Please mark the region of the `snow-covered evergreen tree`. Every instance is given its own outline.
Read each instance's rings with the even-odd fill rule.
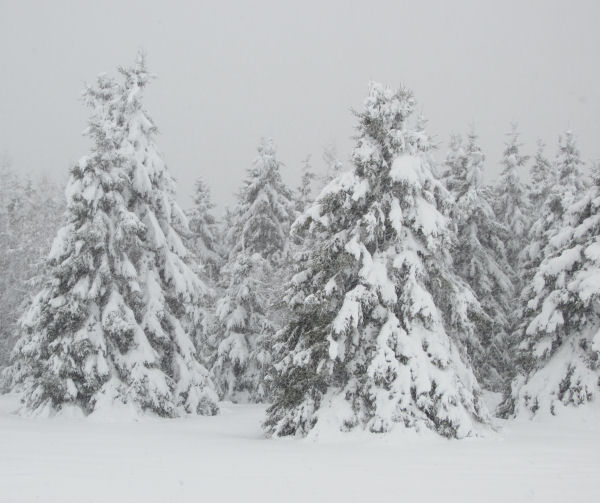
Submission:
[[[217,282],[219,278],[219,272],[223,261],[222,252],[220,245],[219,223],[213,213],[214,205],[212,201],[209,186],[201,179],[196,180],[194,195],[194,204],[192,208],[186,212],[188,219],[191,236],[188,240],[188,248],[196,255],[201,274],[202,272],[213,282]]]
[[[530,184],[528,194],[530,206],[534,215],[538,214],[545,202],[551,189],[556,183],[555,172],[549,160],[544,155],[545,145],[540,139],[537,144],[537,149],[533,163],[530,168]]]
[[[4,154],[0,159],[0,368],[6,365],[11,348],[14,343],[14,327],[17,316],[17,310],[22,298],[18,293],[20,279],[17,271],[13,264],[15,256],[13,251],[16,247],[15,242],[16,235],[13,223],[12,213],[17,205],[17,201],[20,187],[18,177],[11,167],[10,159]]]
[[[82,158],[72,169],[67,191],[67,223],[58,233],[48,257],[50,278],[22,319],[24,333],[15,350],[16,378],[25,384],[25,408],[36,415],[71,408],[88,413],[123,404],[136,411],[149,410],[165,417],[187,413],[213,414],[217,411],[216,396],[208,372],[196,359],[196,349],[186,328],[207,289],[186,263],[188,253],[180,237],[187,231],[187,219],[174,200],[174,183],[154,142],[156,127],[142,105],[143,92],[150,78],[141,53],[133,66],[118,68],[125,81],[121,84],[106,76],[98,77],[97,87],[87,87],[84,96],[92,111],[87,134],[94,143],[91,154]]]
[[[212,211],[215,205],[212,201],[209,186],[201,179],[197,179],[193,196],[194,206],[186,212],[188,219],[190,233],[186,241],[187,247],[193,254],[192,268],[201,280],[210,287],[204,296],[201,303],[196,306],[195,314],[190,331],[198,348],[198,359],[209,366],[213,349],[214,335],[217,330],[217,321],[214,314],[221,276],[221,268],[224,262],[224,255],[222,230]]]
[[[316,177],[311,164],[311,157],[309,154],[303,162],[302,169],[302,174],[300,184],[296,192],[296,207],[297,211],[302,212],[313,202],[313,184]]]
[[[522,145],[519,140],[519,135],[516,124],[513,124],[511,132],[507,134],[508,138],[503,154],[503,167],[498,185],[496,189],[496,200],[495,209],[498,221],[508,229],[510,237],[506,247],[508,262],[514,270],[518,271],[520,265],[519,256],[526,242],[529,225],[528,208],[526,189],[519,176],[524,170],[529,157],[520,153]]]
[[[577,199],[581,195],[581,191],[585,190],[588,186],[588,181],[583,171],[584,162],[581,159],[579,150],[576,144],[575,137],[572,131],[566,131],[563,137],[559,137],[559,141],[558,150],[556,158],[556,164],[558,180],[558,184],[566,197]],[[566,201],[567,206],[571,201]]]
[[[45,272],[43,268],[43,257],[47,254],[56,231],[61,223],[64,210],[64,198],[62,190],[56,182],[44,178],[36,179],[24,179],[16,174],[8,163],[0,162],[0,369],[8,363],[11,350],[16,341],[17,329],[17,321],[31,297],[39,287]]]
[[[512,302],[515,294],[512,279],[514,274],[506,258],[504,243],[508,241],[508,230],[497,222],[493,208],[486,198],[485,189],[482,185],[482,172],[485,157],[478,144],[476,134],[470,133],[465,143],[459,135],[452,138],[443,179],[454,200],[454,204],[451,213],[457,236],[453,252],[455,270],[470,286],[475,293],[486,315],[477,319],[477,332],[479,336],[468,348],[474,371],[480,383],[490,389],[501,390],[511,364],[507,350],[509,343],[508,336],[511,332],[511,321],[510,314],[514,309]]]
[[[524,290],[523,295],[527,296],[531,294],[531,281],[545,255],[545,250],[549,240],[556,232],[560,231],[565,212],[581,195],[585,189],[587,181],[581,169],[583,165],[572,132],[567,132],[563,138],[559,138],[557,155],[553,165],[548,166],[547,162],[540,154],[536,157],[535,170],[532,174],[532,187],[530,191],[530,199],[533,203],[534,219],[528,233],[528,241],[521,254],[522,270],[522,276],[524,283]],[[525,298],[523,305],[527,303]]]
[[[579,405],[597,398],[600,389],[600,172],[598,172],[593,186],[575,201],[564,207],[560,223],[554,224],[539,267],[525,293],[526,311],[520,361],[522,373],[512,384],[512,393],[505,405],[506,412],[517,414],[543,412],[557,414],[562,406]],[[569,179],[573,173],[564,161],[570,157],[561,153],[562,163],[559,172]],[[565,200],[553,204],[563,204]]]
[[[271,363],[272,338],[280,323],[279,310],[275,307],[279,300],[280,283],[285,272],[289,228],[295,216],[293,194],[281,179],[280,166],[272,140],[265,140],[258,146],[258,155],[248,173],[238,197],[238,203],[231,217],[231,223],[226,240],[230,250],[228,260],[222,270],[224,281],[224,293],[217,303],[216,314],[220,322],[215,344],[216,350],[212,367],[212,372],[222,398],[238,402],[262,402],[269,398],[269,389],[264,380]]]
[[[563,138],[559,138],[559,147],[554,166],[554,173],[548,177],[556,183],[549,183],[536,220],[531,227],[528,244],[524,251],[524,267],[523,274],[525,285],[521,294],[522,318],[516,339],[520,341],[518,365],[521,374],[513,383],[512,395],[508,397],[503,406],[504,413],[555,409],[557,402],[578,402],[564,394],[570,386],[577,387],[576,378],[570,383],[570,368],[578,369],[578,359],[592,357],[594,353],[582,356],[574,346],[581,336],[584,347],[587,327],[594,324],[594,300],[580,298],[579,285],[586,274],[594,275],[594,262],[584,250],[596,241],[593,218],[597,185],[586,194],[587,180],[582,170],[582,163],[572,133],[567,132]]]
[[[471,337],[470,309],[480,310],[471,291],[451,270],[451,261],[446,251],[451,237],[447,215],[449,194],[433,174],[430,156],[430,142],[419,121],[416,128],[411,120],[416,105],[411,92],[403,88],[396,90],[372,83],[359,120],[357,144],[353,152],[353,170],[340,175],[324,189],[315,204],[296,221],[293,232],[311,234],[310,247],[302,251],[287,294],[291,318],[278,337],[274,381],[274,399],[264,426],[272,435],[305,435],[315,428],[353,429],[364,428],[374,432],[390,431],[396,424],[416,428],[425,427],[452,438],[473,434],[487,416],[475,377],[461,355],[461,339]]]
[[[543,182],[537,184],[538,188],[542,197],[537,198],[536,217],[530,229],[528,243],[523,252],[524,270],[524,277],[526,281],[530,281],[544,257],[545,249],[551,236],[560,230],[566,210],[581,196],[587,185],[587,181],[581,169],[583,163],[580,158],[572,133],[567,132],[563,144],[563,138],[559,137],[558,151],[544,188]],[[544,190],[539,190],[541,186]]]

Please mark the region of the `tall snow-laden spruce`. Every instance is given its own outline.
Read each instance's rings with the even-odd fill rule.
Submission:
[[[65,207],[63,190],[58,184],[46,179],[32,180],[24,180],[14,174],[12,180],[8,168],[3,174],[0,166],[0,369],[8,364],[11,350],[17,339],[18,333],[18,320],[34,294],[38,292],[46,272],[44,267],[45,259],[57,230],[61,226]],[[10,372],[7,372],[5,385],[10,385]]]
[[[295,198],[297,211],[302,212],[313,202],[313,188],[314,181],[317,177],[312,168],[310,154],[304,160],[302,164],[302,174],[300,184],[296,192]]]
[[[216,349],[212,366],[212,372],[221,398],[238,402],[263,402],[269,399],[269,385],[264,381],[271,364],[272,337],[281,323],[279,306],[280,286],[285,270],[289,229],[295,215],[292,191],[282,181],[279,162],[272,140],[261,141],[258,150],[258,156],[249,170],[238,197],[238,203],[231,216],[231,225],[225,238],[230,251],[228,259],[222,270],[224,293],[217,303],[216,313],[219,323],[215,344]]]
[[[4,160],[0,157],[0,370],[9,364],[10,354],[18,336],[18,319],[34,294],[39,290],[41,279],[45,273],[43,265],[56,231],[61,224],[65,205],[63,191],[58,184],[44,178],[34,179],[21,177],[12,168],[8,159]],[[10,371],[0,373],[0,390],[11,385]]]
[[[555,173],[552,165],[549,160],[545,157],[544,152],[545,145],[540,139],[537,144],[537,149],[533,163],[530,168],[530,184],[528,192],[529,202],[534,215],[538,215],[542,208],[552,188],[556,183]]]
[[[572,131],[566,131],[563,136],[559,138],[558,152],[556,158],[557,175],[559,180],[559,186],[565,187],[562,190],[569,193],[569,197],[577,197],[582,191],[588,187],[588,179],[583,170],[584,164],[581,158],[580,153],[575,140],[575,136]],[[566,201],[567,204],[571,201]]]
[[[357,144],[353,152],[353,170],[340,175],[324,189],[314,205],[295,222],[293,232],[312,236],[297,257],[297,270],[290,283],[287,296],[290,320],[278,335],[274,371],[274,400],[263,426],[275,436],[317,434],[323,428],[346,430],[357,428],[386,433],[395,426],[428,428],[448,437],[462,437],[473,434],[488,418],[476,379],[461,353],[462,340],[472,332],[471,310],[480,310],[470,289],[452,272],[451,260],[446,251],[451,238],[447,214],[449,194],[434,175],[430,158],[430,141],[419,120],[415,126],[411,120],[416,105],[411,92],[406,89],[395,90],[373,83],[359,117]]]
[[[520,172],[523,172],[529,157],[520,153],[522,145],[519,140],[519,133],[516,124],[512,124],[512,131],[507,134],[508,138],[503,154],[503,168],[498,185],[496,189],[495,209],[498,221],[509,230],[510,238],[507,244],[507,254],[508,262],[514,270],[518,271],[520,264],[519,255],[526,242],[529,225],[528,209],[526,189],[520,178]]]
[[[549,239],[555,234],[561,230],[563,219],[568,208],[581,196],[587,185],[586,178],[581,169],[583,165],[572,132],[566,131],[564,138],[559,136],[558,150],[554,163],[550,164],[543,156],[540,149],[531,172],[532,183],[529,195],[535,217],[528,233],[528,241],[521,255],[523,285],[524,283],[522,305],[527,303],[527,296],[531,296],[531,283],[538,267],[544,258]]]
[[[530,192],[530,198],[534,205],[535,213],[535,218],[528,232],[528,241],[521,255],[523,288],[521,301],[525,323],[529,323],[526,305],[532,294],[532,281],[547,251],[548,244],[553,235],[561,231],[566,211],[583,193],[587,185],[586,179],[582,171],[583,162],[581,160],[571,132],[566,132],[563,144],[563,137],[559,138],[557,155],[553,164],[548,168],[541,155],[536,156],[536,165],[538,166],[532,174],[532,188]]]
[[[512,281],[514,273],[507,261],[504,243],[508,241],[508,230],[497,221],[485,188],[482,184],[482,172],[485,157],[478,144],[476,134],[470,133],[465,141],[459,136],[453,136],[445,165],[444,182],[454,201],[451,214],[456,233],[456,240],[452,252],[455,271],[470,285],[486,314],[476,319],[478,337],[467,347],[474,371],[480,383],[489,389],[498,391],[503,388],[511,365],[508,353],[511,325],[510,314],[514,307],[512,303],[515,293]]]
[[[195,254],[199,268],[201,273],[205,275],[213,282],[218,282],[220,269],[223,261],[222,252],[220,245],[219,223],[212,212],[215,206],[212,201],[209,187],[202,179],[198,179],[196,182],[193,200],[194,202],[193,207],[185,213],[188,219],[191,236],[188,240],[188,248]]]
[[[142,105],[143,92],[149,80],[144,57],[140,54],[133,66],[119,68],[124,83],[100,76],[96,87],[87,87],[84,96],[92,111],[87,134],[93,142],[92,153],[82,158],[72,169],[67,191],[67,223],[58,233],[48,258],[50,278],[22,319],[24,333],[15,350],[15,365],[25,388],[24,403],[29,412],[39,414],[73,408],[89,413],[124,405],[136,412],[148,410],[163,416],[175,416],[187,413],[214,414],[217,410],[217,398],[207,370],[196,361],[196,349],[186,329],[207,289],[186,263],[188,255],[181,234],[188,232],[186,218],[174,200],[174,183],[154,142],[156,127]]]
[[[0,370],[8,363],[10,353],[15,341],[15,328],[18,317],[18,310],[25,297],[23,284],[29,277],[31,270],[22,270],[22,259],[24,250],[20,245],[23,229],[23,222],[21,218],[15,218],[15,214],[21,213],[24,207],[29,206],[22,182],[11,166],[11,162],[8,155],[0,154]],[[5,388],[0,373],[0,391]]]
[[[197,179],[193,196],[194,206],[186,212],[188,219],[190,232],[186,240],[187,247],[194,256],[192,267],[194,271],[203,282],[210,287],[202,301],[197,307],[193,320],[191,332],[198,347],[198,357],[201,362],[209,364],[212,355],[217,321],[214,316],[214,312],[220,284],[221,268],[224,262],[224,253],[222,239],[222,232],[218,222],[212,211],[215,205],[212,201],[209,186],[201,179]]]
[[[568,132],[559,142],[559,150],[556,160],[557,183],[550,190],[538,219],[532,227],[536,231],[528,251],[531,267],[521,301],[524,305],[524,314],[520,332],[521,342],[518,362],[521,373],[513,382],[511,393],[503,406],[506,414],[535,413],[539,410],[556,414],[562,405],[578,405],[593,399],[598,394],[600,382],[600,173],[596,173],[595,184],[589,189],[582,168],[582,163],[572,134]]]

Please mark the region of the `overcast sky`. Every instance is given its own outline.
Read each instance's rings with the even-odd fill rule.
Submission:
[[[146,50],[151,71],[159,75],[147,92],[147,107],[161,131],[157,141],[178,184],[181,203],[187,206],[193,180],[200,175],[208,181],[219,205],[229,204],[255,154],[255,148],[261,135],[275,138],[288,182],[296,184],[302,159],[311,154],[318,165],[323,145],[335,141],[344,160],[350,155],[354,121],[349,109],[360,107],[370,79],[396,85],[401,82],[413,89],[420,107],[429,120],[429,130],[442,145],[438,157],[443,154],[451,131],[464,131],[473,123],[488,157],[489,177],[497,175],[504,137],[511,121],[518,120],[530,154],[538,136],[546,140],[553,156],[558,133],[568,128],[576,132],[584,159],[600,158],[600,93],[599,89],[600,1],[386,1],[217,1],[54,1],[0,0],[0,150],[7,150],[18,170],[65,174],[71,163],[88,151],[88,141],[81,136],[88,113],[79,99],[83,83],[101,72],[115,73],[115,66],[132,62],[139,47]]]

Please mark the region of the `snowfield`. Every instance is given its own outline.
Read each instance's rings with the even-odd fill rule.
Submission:
[[[448,441],[435,436],[404,432],[385,435],[343,434],[308,440],[296,439],[273,440],[265,438],[260,428],[264,406],[223,404],[220,416],[167,420],[148,418],[135,421],[126,418],[111,421],[87,418],[24,419],[11,413],[19,404],[15,394],[0,396],[0,503],[41,501],[46,503],[129,502],[304,502],[315,501],[348,502],[409,501],[503,502],[538,501],[544,502],[599,501],[600,494],[600,407],[595,404],[564,412],[558,417],[497,424],[501,431],[485,438]]]

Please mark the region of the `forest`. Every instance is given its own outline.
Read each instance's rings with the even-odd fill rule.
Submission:
[[[597,399],[600,383],[600,167],[583,159],[574,133],[567,130],[548,146],[540,140],[536,152],[524,152],[516,123],[505,134],[501,176],[490,184],[484,175],[489,164],[473,128],[439,146],[432,142],[412,91],[371,82],[362,107],[355,111],[355,147],[342,155],[330,147],[322,153],[327,170],[314,171],[309,156],[303,164],[300,186],[291,188],[284,182],[274,140],[262,139],[236,194],[236,204],[219,216],[200,169],[192,208],[182,209],[176,199],[176,186],[157,143],[157,128],[144,105],[144,91],[153,79],[142,52],[130,66],[119,67],[115,77],[103,74],[82,95],[90,113],[86,133],[93,147],[70,168],[66,189],[53,180],[22,177],[5,155],[0,167],[0,358],[2,390],[20,395],[19,414],[30,417],[109,414],[124,407],[135,416],[219,416],[223,404],[266,404],[262,427],[267,437],[309,436],[323,427],[381,433],[404,427],[452,438],[476,437],[491,429],[494,419],[557,415]],[[492,408],[483,400],[486,392],[500,397]]]

